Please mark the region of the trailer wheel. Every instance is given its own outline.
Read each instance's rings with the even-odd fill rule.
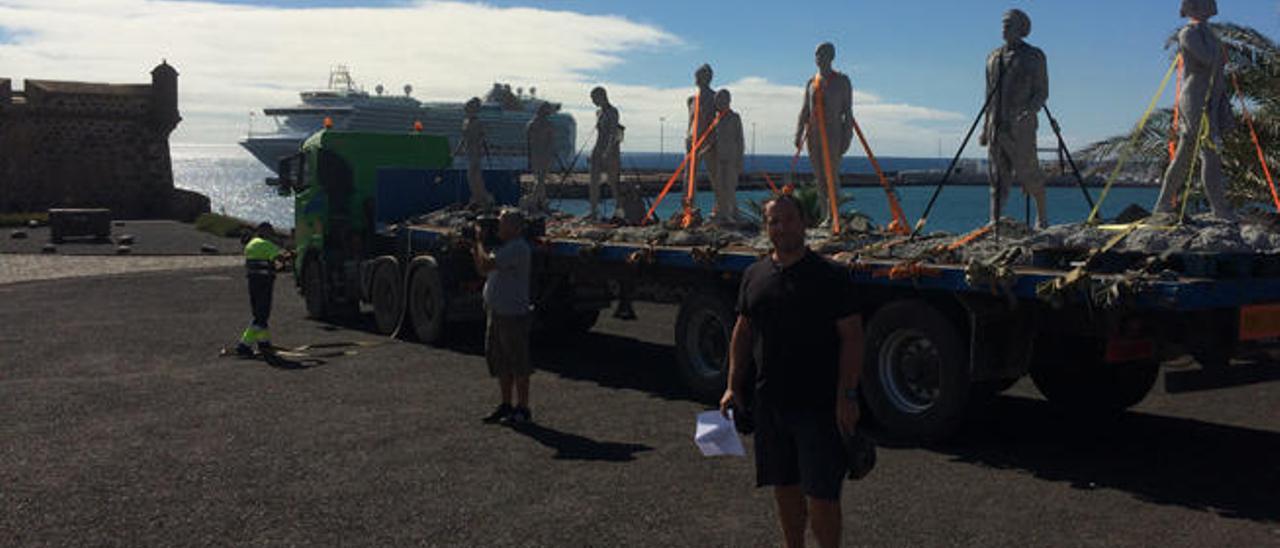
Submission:
[[[736,317],[728,301],[719,292],[692,292],[680,306],[675,328],[676,350],[680,373],[687,387],[699,398],[710,399],[718,398],[725,390],[729,346]]]
[[[888,305],[875,313],[869,323],[866,339],[863,381],[860,385],[863,397],[874,419],[893,437],[911,441],[930,441],[944,438],[953,432],[963,417],[971,396],[971,384],[963,341],[952,322],[931,306],[921,301],[904,301]]]
[[[305,301],[308,316],[314,319],[325,319],[328,315],[328,299],[324,281],[323,268],[317,260],[308,260],[304,265],[302,275],[302,291]]]
[[[1103,416],[1118,413],[1142,401],[1153,386],[1158,375],[1159,363],[1152,361],[1112,364],[1105,363],[1102,358],[1102,351],[1095,346],[1087,343],[1060,347],[1061,351],[1039,355],[1031,367],[1031,376],[1037,389],[1052,403],[1074,412],[1092,416]]]
[[[446,299],[437,263],[431,259],[419,259],[414,261],[410,275],[408,302],[408,314],[414,333],[419,341],[427,344],[436,345],[442,343],[445,325]]]
[[[373,304],[375,325],[378,332],[388,335],[395,331],[403,315],[405,302],[398,266],[394,261],[386,261],[376,267],[372,278],[370,291]]]

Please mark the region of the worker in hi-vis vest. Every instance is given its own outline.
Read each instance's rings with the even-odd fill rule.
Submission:
[[[264,222],[259,224],[254,232],[246,237],[244,252],[252,316],[252,321],[244,331],[236,348],[236,353],[241,356],[250,357],[254,355],[253,347],[256,343],[259,352],[266,353],[272,350],[268,326],[276,271],[281,261],[287,259],[288,254],[268,238],[274,231],[271,224]]]

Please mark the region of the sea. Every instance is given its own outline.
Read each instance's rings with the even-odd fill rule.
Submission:
[[[176,186],[209,195],[214,211],[256,222],[265,220],[281,228],[293,227],[293,198],[277,196],[276,190],[263,182],[274,174],[237,145],[208,145],[174,144],[171,151]],[[989,193],[985,186],[947,186],[941,191],[926,228],[956,233],[970,230],[987,222]],[[1088,205],[1080,189],[1075,187],[1050,187],[1048,191],[1050,224],[1058,224],[1083,221],[1089,214]],[[853,197],[844,210],[857,210],[882,225],[891,219],[884,191],[877,187],[843,188],[844,193]],[[1101,217],[1115,216],[1131,203],[1148,208],[1156,201],[1158,189],[1150,187],[1117,187],[1112,189],[1100,212]],[[682,157],[672,153],[623,153],[623,171],[673,171]],[[897,189],[904,211],[913,223],[920,217],[935,190],[934,186],[908,186]],[[885,158],[877,158],[885,171],[946,169],[950,158]],[[748,154],[744,171],[750,173],[761,171],[784,173],[793,171],[793,156]],[[1023,220],[1028,209],[1021,194],[1015,187],[1004,215]],[[554,208],[574,214],[587,212],[587,200],[564,199],[551,201]],[[842,164],[842,171],[848,173],[874,173],[865,157],[849,157]],[[674,213],[680,205],[679,198],[667,198],[657,209],[657,215],[664,218]],[[751,190],[739,192],[738,197],[745,209],[747,201],[760,201],[768,197],[768,191]],[[701,209],[709,212],[713,203],[711,193],[703,192],[696,197]],[[812,173],[806,157],[794,163],[796,173]],[[611,214],[613,205],[611,199],[602,204],[604,214]],[[1096,202],[1101,189],[1090,187],[1089,191]]]

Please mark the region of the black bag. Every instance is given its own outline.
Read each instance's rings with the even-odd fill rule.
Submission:
[[[875,442],[863,434],[860,428],[851,435],[843,435],[842,437],[847,457],[848,469],[847,480],[859,480],[865,478],[875,467],[877,455]]]
[[[747,365],[740,373],[740,378],[745,380],[742,385],[734,388],[739,401],[745,409],[739,409],[737,405],[733,405],[735,429],[742,435],[750,435],[754,433],[755,427],[754,413],[756,380],[756,366],[753,358],[748,360]]]

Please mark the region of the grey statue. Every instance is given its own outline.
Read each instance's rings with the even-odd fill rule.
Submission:
[[[716,92],[711,86],[714,73],[709,64],[703,64],[695,72],[696,93],[688,97],[686,102],[688,109],[688,122],[685,146],[686,153],[709,130],[716,114]],[[697,151],[696,162],[689,167],[696,176],[699,165],[705,165],[713,181],[717,178],[715,171],[718,167],[715,149],[709,145],[712,137],[708,136],[703,142],[703,146]]]
[[[529,163],[529,168],[534,178],[533,190],[521,200],[521,208],[530,213],[545,213],[548,209],[546,178],[554,159],[554,129],[549,119],[553,109],[550,103],[543,102],[539,106],[534,117],[526,126],[527,155]]]
[[[478,117],[482,101],[478,98],[474,97],[465,104],[461,138],[454,152],[455,156],[465,152],[467,160],[467,180],[470,192],[470,199],[467,205],[482,208],[489,208],[494,204],[494,198],[485,187],[483,178],[482,161],[484,156],[487,152],[487,146],[483,124]]]
[[[1185,79],[1180,101],[1179,138],[1174,158],[1164,175],[1160,194],[1153,211],[1158,214],[1168,214],[1174,211],[1175,203],[1181,199],[1181,192],[1189,177],[1203,120],[1208,120],[1208,140],[1198,145],[1202,178],[1207,198],[1214,216],[1227,221],[1235,220],[1236,216],[1225,196],[1222,162],[1218,150],[1222,144],[1222,135],[1234,128],[1235,122],[1229,101],[1222,44],[1207,21],[1217,13],[1216,0],[1183,0],[1180,15],[1191,20],[1178,34],[1179,52],[1184,58]]]
[[[850,146],[853,134],[852,87],[848,77],[832,68],[832,63],[835,57],[835,46],[825,41],[816,48],[814,58],[819,71],[806,85],[804,103],[799,116],[795,139],[797,151],[803,145],[807,145],[807,150],[819,187],[824,225],[831,223],[826,188],[828,181],[833,182],[839,191],[840,177],[839,172],[842,159]],[[824,145],[823,134],[827,138]]]
[[[715,102],[717,112],[721,119],[713,132],[708,138],[715,162],[711,170],[713,187],[715,195],[715,207],[711,216],[712,221],[731,224],[739,221],[737,198],[736,194],[745,153],[745,144],[743,126],[740,115],[731,109],[731,93],[726,89],[721,89],[716,93]]]
[[[597,87],[591,90],[591,101],[597,106],[596,141],[590,160],[590,169],[589,194],[590,208],[588,218],[595,219],[599,217],[599,188],[601,176],[605,176],[611,186],[622,220],[629,224],[637,224],[642,221],[646,213],[638,191],[632,184],[623,185],[620,180],[621,161],[620,150],[624,128],[620,123],[618,110],[610,103],[605,88]]]
[[[1036,204],[1036,227],[1047,228],[1045,177],[1041,170],[1037,152],[1038,113],[1044,106],[1049,94],[1046,57],[1041,50],[1023,41],[1031,32],[1031,19],[1022,10],[1012,9],[1004,14],[1002,25],[1005,44],[992,52],[987,59],[986,68],[987,94],[992,96],[979,144],[988,147],[991,191],[990,221],[995,224],[1001,215],[1013,182],[1017,181]]]

